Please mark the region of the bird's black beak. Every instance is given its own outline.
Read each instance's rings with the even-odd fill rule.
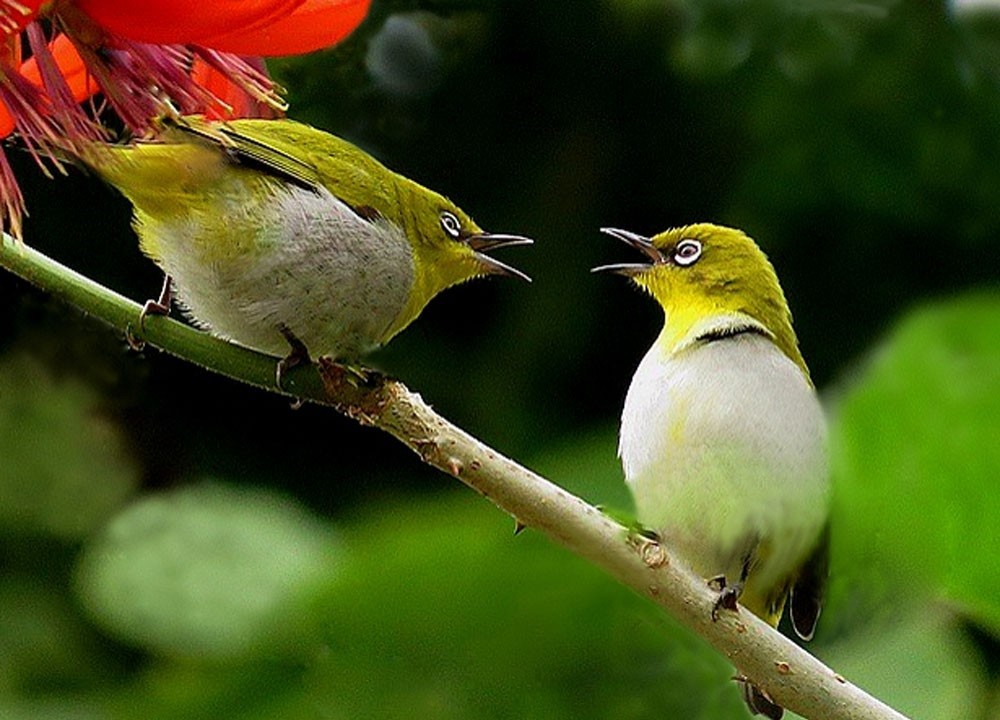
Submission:
[[[616,238],[643,253],[650,261],[645,263],[623,263],[604,265],[592,268],[591,273],[615,273],[631,277],[648,271],[652,265],[665,262],[665,258],[659,250],[654,246],[649,238],[626,230],[606,227],[601,228],[601,232]]]
[[[473,235],[468,238],[467,243],[488,273],[519,278],[531,283],[531,278],[523,272],[496,259],[486,254],[486,252],[499,248],[520,245],[528,245],[533,244],[533,240],[523,236],[508,234],[482,233]]]

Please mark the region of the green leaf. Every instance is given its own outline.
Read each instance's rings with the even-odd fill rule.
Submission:
[[[136,488],[139,470],[129,454],[120,428],[100,413],[97,394],[88,386],[71,377],[55,377],[27,355],[19,354],[0,358],[0,468],[0,527],[19,532],[42,532],[68,539],[79,538],[104,522]]]
[[[671,621],[658,608],[530,529],[515,537],[512,522],[479,498],[463,495],[450,499],[385,506],[379,515],[352,529],[348,561],[319,606],[327,620],[323,634],[327,649],[310,673],[316,705],[328,708],[333,717],[507,718],[742,718],[744,712],[729,664],[702,641]],[[612,451],[605,433],[595,442],[581,443],[576,449],[580,459]]]
[[[298,604],[322,578],[336,571],[330,531],[298,506],[273,494],[261,491],[242,491],[216,484],[204,484],[146,498],[127,509],[110,523],[103,534],[88,547],[78,569],[78,587],[83,602],[95,619],[111,633],[158,654],[221,658],[242,656],[257,648],[273,646],[298,627]]]
[[[985,676],[974,649],[952,618],[940,610],[922,609],[852,635],[850,639],[825,647],[822,658],[845,677],[904,714],[929,720],[979,717],[983,695]]]
[[[1000,637],[1000,524],[1000,496],[996,492],[1000,463],[1000,295],[982,292],[933,305],[913,312],[891,333],[854,386],[842,397],[833,436],[835,478],[833,578],[842,602],[895,614],[901,601],[943,598],[956,602]]]
[[[0,663],[0,718],[19,717],[2,705],[4,701],[24,701],[76,692],[103,685],[120,669],[104,651],[106,643],[80,615],[60,584],[40,580],[21,573],[6,572],[0,578]]]

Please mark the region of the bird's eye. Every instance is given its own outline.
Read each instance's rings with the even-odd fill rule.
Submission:
[[[700,257],[702,253],[702,246],[699,241],[692,239],[684,239],[676,247],[673,255],[673,259],[675,263],[681,266],[688,266],[696,262]]]
[[[461,222],[456,215],[448,211],[441,211],[440,218],[441,225],[446,234],[452,238],[456,239],[460,238],[462,230]]]

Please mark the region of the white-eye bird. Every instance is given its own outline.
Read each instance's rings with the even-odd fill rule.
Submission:
[[[147,303],[146,311],[165,313],[169,308],[171,284],[183,308],[197,324],[224,339],[278,357],[287,356],[279,365],[279,372],[313,354],[349,361],[385,343],[413,321],[432,298],[445,288],[488,273],[528,277],[484,253],[489,249],[532,242],[521,236],[486,233],[452,201],[390,170],[352,144],[323,131],[287,119],[211,122],[195,116],[168,120],[162,133],[152,140],[117,146],[92,145],[79,159],[131,201],[141,248],[168,276],[160,300]]]
[[[659,302],[665,316],[663,329],[640,363],[627,393],[621,421],[619,452],[627,482],[634,496],[638,521],[656,532],[695,572],[723,587],[716,609],[742,606],[776,627],[789,597],[791,623],[799,637],[811,639],[820,611],[827,569],[828,466],[824,415],[794,334],[790,311],[772,265],[753,241],[739,230],[707,224],[675,228],[649,238],[622,229],[602,229],[643,253],[646,262],[610,265],[594,269],[625,275]],[[744,697],[752,712],[779,719],[783,711],[762,690],[744,681]]]

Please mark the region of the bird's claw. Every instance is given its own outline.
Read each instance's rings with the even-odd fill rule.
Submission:
[[[719,593],[713,604],[711,615],[713,622],[717,621],[720,610],[724,609],[735,612],[738,612],[738,601],[743,591],[743,587],[742,583],[728,585],[724,574],[711,578],[707,581],[710,588],[717,591]]]
[[[276,387],[283,392],[283,377],[286,372],[299,365],[306,365],[311,364],[312,360],[306,347],[302,342],[285,324],[278,324],[278,330],[288,343],[291,349],[288,355],[281,359],[277,364],[275,374]]]
[[[150,299],[145,302],[139,314],[138,323],[140,334],[144,333],[145,329],[146,318],[150,315],[169,316],[172,298],[171,277],[166,275],[158,299]],[[136,336],[130,323],[126,326],[125,333],[126,342],[133,351],[140,352],[144,349],[146,344],[144,340]]]
[[[130,349],[135,352],[142,352],[145,348],[146,342],[135,335],[132,328],[132,323],[127,323],[125,330],[125,341]]]

